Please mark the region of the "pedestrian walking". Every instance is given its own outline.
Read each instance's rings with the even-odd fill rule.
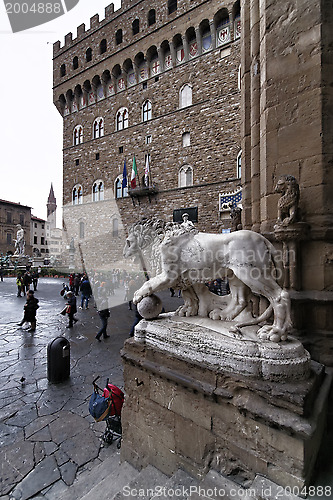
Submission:
[[[87,276],[85,274],[82,281],[80,286],[81,294],[81,304],[80,308],[83,309],[85,303],[85,308],[88,309],[89,298],[90,298],[92,294],[92,290]]]
[[[80,280],[81,282],[80,276],[79,274],[75,274],[74,279],[74,293],[77,297],[79,293],[80,284]]]
[[[34,291],[37,291],[37,286],[38,284],[39,274],[37,270],[35,271],[34,271],[32,275],[32,279]]]
[[[40,301],[34,297],[34,293],[31,289],[27,293],[27,298],[26,303],[24,306],[24,316],[22,320],[18,325],[18,326],[22,326],[25,322],[30,322],[31,326],[29,330],[27,331],[32,332],[34,332],[36,328],[36,316],[37,310],[39,307],[38,302]]]
[[[107,298],[105,294],[101,299],[98,312],[101,322],[102,325],[95,338],[99,341],[101,341],[101,337],[103,334],[103,338],[108,338],[110,337],[106,332],[107,327],[108,319],[110,316],[110,311],[108,306],[108,302]]]
[[[21,275],[18,275],[16,280],[17,290],[17,297],[21,297],[22,295],[21,296],[23,284],[22,277]]]
[[[69,321],[67,328],[72,328],[73,326],[73,322],[77,323],[78,319],[73,315],[77,312],[77,301],[76,297],[73,292],[69,290],[66,295],[67,296],[66,311]]]

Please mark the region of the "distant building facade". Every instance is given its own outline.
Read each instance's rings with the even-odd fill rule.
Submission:
[[[44,256],[49,253],[48,239],[50,232],[49,223],[43,219],[41,219],[32,215],[31,218],[31,241],[32,251],[34,256]]]
[[[17,231],[17,225],[20,224],[24,231],[25,243],[25,254],[30,256],[32,248],[30,241],[30,234],[31,230],[30,226],[31,216],[31,207],[25,206],[18,203],[2,200],[0,200],[0,251],[3,255],[15,253],[15,242]]]

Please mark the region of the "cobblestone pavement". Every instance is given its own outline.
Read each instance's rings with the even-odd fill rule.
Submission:
[[[0,446],[1,452],[0,499],[56,498],[73,483],[75,477],[110,455],[119,453],[114,442],[111,446],[104,446],[101,437],[105,428],[105,422],[95,423],[88,410],[88,404],[92,389],[92,380],[99,374],[103,386],[108,376],[113,384],[123,388],[122,366],[120,352],[134,319],[134,312],[129,310],[127,304],[122,303],[124,289],[117,289],[115,299],[121,304],[112,308],[108,326],[109,338],[99,342],[94,338],[101,324],[96,310],[91,302],[88,310],[79,310],[77,314],[79,321],[72,329],[66,329],[67,319],[59,314],[64,305],[60,292],[64,279],[41,278],[35,295],[39,300],[40,307],[37,313],[37,330],[33,333],[28,332],[28,325],[21,327],[16,325],[22,318],[25,297],[16,297],[15,278],[6,278],[0,284]],[[47,376],[47,345],[56,337],[62,335],[70,341],[70,357],[71,375],[67,381],[57,384],[49,383]],[[166,291],[162,297],[166,310],[174,310],[180,303],[181,299],[170,297]]]

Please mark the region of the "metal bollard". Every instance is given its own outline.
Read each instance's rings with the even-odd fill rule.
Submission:
[[[70,343],[66,338],[62,337],[57,337],[52,341],[48,344],[47,351],[47,375],[49,382],[53,383],[57,383],[62,382],[68,379],[70,375]]]

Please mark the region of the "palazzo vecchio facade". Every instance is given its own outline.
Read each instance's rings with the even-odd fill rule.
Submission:
[[[129,225],[143,217],[157,216],[166,220],[178,220],[186,210],[200,231],[220,232],[230,227],[230,204],[241,204],[240,77],[240,2],[208,0],[131,1],[123,0],[121,8],[115,11],[113,3],[105,8],[105,19],[100,21],[98,14],[90,19],[90,27],[78,26],[76,37],[69,32],[62,47],[60,42],[54,43],[54,103],[63,117],[64,175],[64,220],[68,241],[75,249],[75,265],[80,267],[84,259],[89,268],[99,268],[107,258],[121,259],[122,236]],[[129,190],[134,156],[138,172],[137,189]],[[123,185],[124,163],[128,176],[128,187]],[[149,174],[144,177],[148,156]]]

